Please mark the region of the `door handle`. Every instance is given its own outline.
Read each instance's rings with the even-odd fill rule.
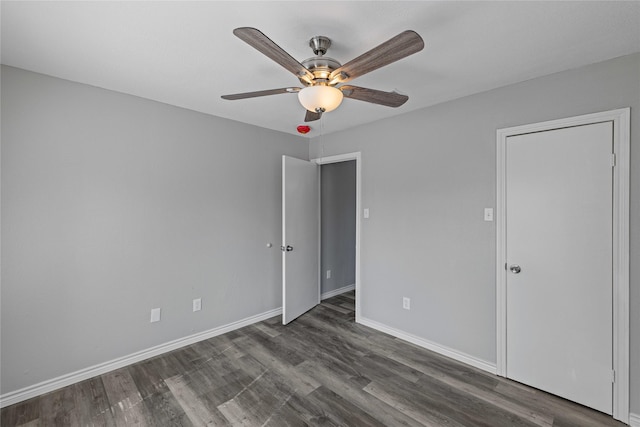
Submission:
[[[289,245],[288,244],[285,248],[285,246],[281,246],[281,251],[286,252],[284,251],[289,252],[293,251],[293,247]]]
[[[517,274],[521,272],[521,267],[519,265],[513,264],[509,266],[510,271],[514,274]]]

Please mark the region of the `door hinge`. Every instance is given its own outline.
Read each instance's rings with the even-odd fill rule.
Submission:
[[[614,383],[616,382],[616,379],[615,370],[612,370],[611,373],[611,382]]]
[[[507,263],[505,263],[504,268],[506,271],[507,269]]]
[[[616,166],[616,157],[615,153],[612,153],[611,156],[611,166],[614,167]]]

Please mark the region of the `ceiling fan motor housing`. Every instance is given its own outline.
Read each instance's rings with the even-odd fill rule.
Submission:
[[[339,62],[332,58],[321,56],[317,56],[305,60],[300,63],[314,75],[314,83],[327,83],[331,72],[341,66]],[[303,79],[299,79],[303,84],[308,85]]]

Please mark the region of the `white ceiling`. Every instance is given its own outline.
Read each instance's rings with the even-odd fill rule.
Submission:
[[[334,42],[327,55],[343,64],[406,29],[416,30],[425,40],[425,50],[349,82],[355,85],[410,95],[409,102],[397,109],[346,99],[338,109],[312,124],[311,136],[334,132],[486,90],[640,51],[640,2],[597,1],[581,2],[514,2],[285,1],[113,2],[1,1],[1,59],[4,64],[170,104],[279,131],[296,134],[296,126],[303,123],[304,111],[292,93],[237,101],[222,101],[220,95],[300,85],[293,75],[233,35],[232,30],[243,25],[258,28],[299,61],[314,56],[307,44],[312,35],[326,35]]]

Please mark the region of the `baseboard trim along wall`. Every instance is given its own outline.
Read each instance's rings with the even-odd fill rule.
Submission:
[[[640,414],[629,413],[629,423],[630,427],[640,427]]]
[[[355,284],[353,284],[340,288],[321,294],[321,300],[324,300],[349,291],[355,290]]]
[[[229,332],[282,314],[282,307],[252,316],[215,328],[181,338],[125,356],[74,372],[8,393],[0,396],[0,408],[12,405],[87,379],[118,369],[173,350]]]
[[[495,364],[486,361],[467,354],[433,342],[424,339],[366,318],[360,317],[359,323],[401,339],[461,362],[493,374],[497,374],[497,368]]]

